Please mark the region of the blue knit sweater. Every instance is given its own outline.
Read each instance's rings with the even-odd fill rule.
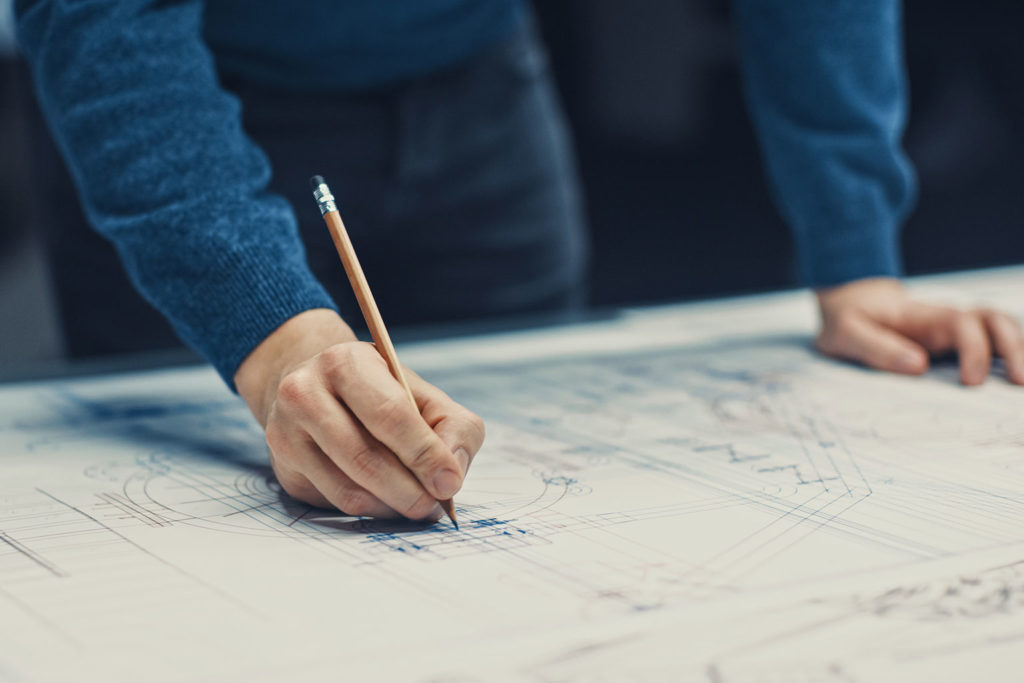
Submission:
[[[91,224],[115,244],[135,285],[172,323],[182,339],[205,355],[228,382],[249,352],[288,318],[311,308],[334,306],[308,268],[290,205],[266,191],[270,170],[266,157],[242,132],[238,101],[219,86],[218,74],[233,73],[272,85],[314,90],[355,89],[387,84],[467,59],[514,28],[526,15],[520,0],[303,0],[16,0],[19,39],[31,65],[43,111],[72,173]],[[898,271],[897,231],[913,197],[913,173],[899,146],[905,116],[906,88],[901,56],[899,7],[897,0],[734,0],[748,99],[778,203],[794,233],[805,283],[820,286]]]

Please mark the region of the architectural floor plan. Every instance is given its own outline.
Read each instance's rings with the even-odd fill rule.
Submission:
[[[819,358],[809,347],[814,315],[805,296],[791,294],[719,303],[654,309],[591,325],[399,348],[405,362],[486,419],[489,437],[456,501],[462,527],[350,518],[287,499],[272,478],[260,429],[210,369],[199,368],[15,385],[0,389],[0,681],[145,679],[150,680],[338,680],[340,675],[426,681],[604,681],[689,680],[715,682],[957,680],[983,673],[986,680],[1016,680],[1024,658],[1024,392],[997,375],[977,390],[957,386],[955,365],[940,363],[923,378],[894,377]],[[955,283],[989,300],[1024,301],[1024,274],[1004,271]]]

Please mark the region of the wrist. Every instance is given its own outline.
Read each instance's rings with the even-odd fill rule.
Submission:
[[[311,309],[289,319],[266,338],[247,356],[235,373],[234,379],[237,390],[261,425],[265,424],[280,381],[289,371],[327,348],[336,344],[357,341],[356,335],[335,311],[328,309]]]
[[[879,276],[853,280],[823,288],[818,288],[814,290],[819,306],[822,310],[834,308],[857,302],[865,297],[883,297],[897,295],[904,293],[905,289],[901,280],[897,278],[884,276]]]

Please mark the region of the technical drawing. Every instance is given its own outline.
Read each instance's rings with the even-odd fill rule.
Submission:
[[[908,675],[976,635],[979,653],[1024,631],[1024,571],[1019,557],[976,566],[983,554],[1024,542],[1024,467],[1020,463],[1019,398],[999,383],[966,395],[941,378],[892,378],[825,361],[786,338],[774,341],[726,339],[714,344],[423,372],[425,377],[486,418],[489,437],[456,501],[462,527],[355,518],[305,505],[285,496],[269,471],[263,437],[239,401],[231,399],[208,370],[22,387],[1,392],[0,447],[5,455],[0,490],[0,605],[9,618],[0,635],[27,648],[0,653],[0,668],[42,677],[67,672],[29,645],[61,642],[70,664],[126,640],[138,648],[118,666],[131,673],[148,658],[173,660],[173,648],[194,647],[189,672],[209,679],[223,672],[209,643],[226,643],[264,666],[260,651],[294,647],[287,661],[297,671],[336,671],[332,647],[361,651],[381,639],[364,624],[386,622],[388,637],[411,653],[406,662],[359,659],[352,669],[368,675],[385,667],[419,666],[425,677],[468,674],[477,658],[500,656],[521,680],[587,680],[595,666],[612,680],[654,680],[675,666],[657,653],[678,651],[698,680],[717,682],[788,680],[854,681],[898,661]],[[974,568],[951,577],[878,585],[878,576],[899,567],[908,576],[954,559]],[[458,666],[436,659],[446,643],[440,633],[480,647]],[[597,655],[581,634],[598,628],[609,653]],[[139,633],[158,613],[160,644]],[[938,653],[915,635],[922,628],[947,651]],[[693,645],[672,644],[685,632]],[[550,659],[529,658],[546,647]]]

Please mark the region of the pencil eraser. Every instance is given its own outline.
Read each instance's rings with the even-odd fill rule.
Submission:
[[[319,175],[314,175],[310,180],[311,189],[316,190],[321,184],[325,184],[325,181],[323,177]]]

